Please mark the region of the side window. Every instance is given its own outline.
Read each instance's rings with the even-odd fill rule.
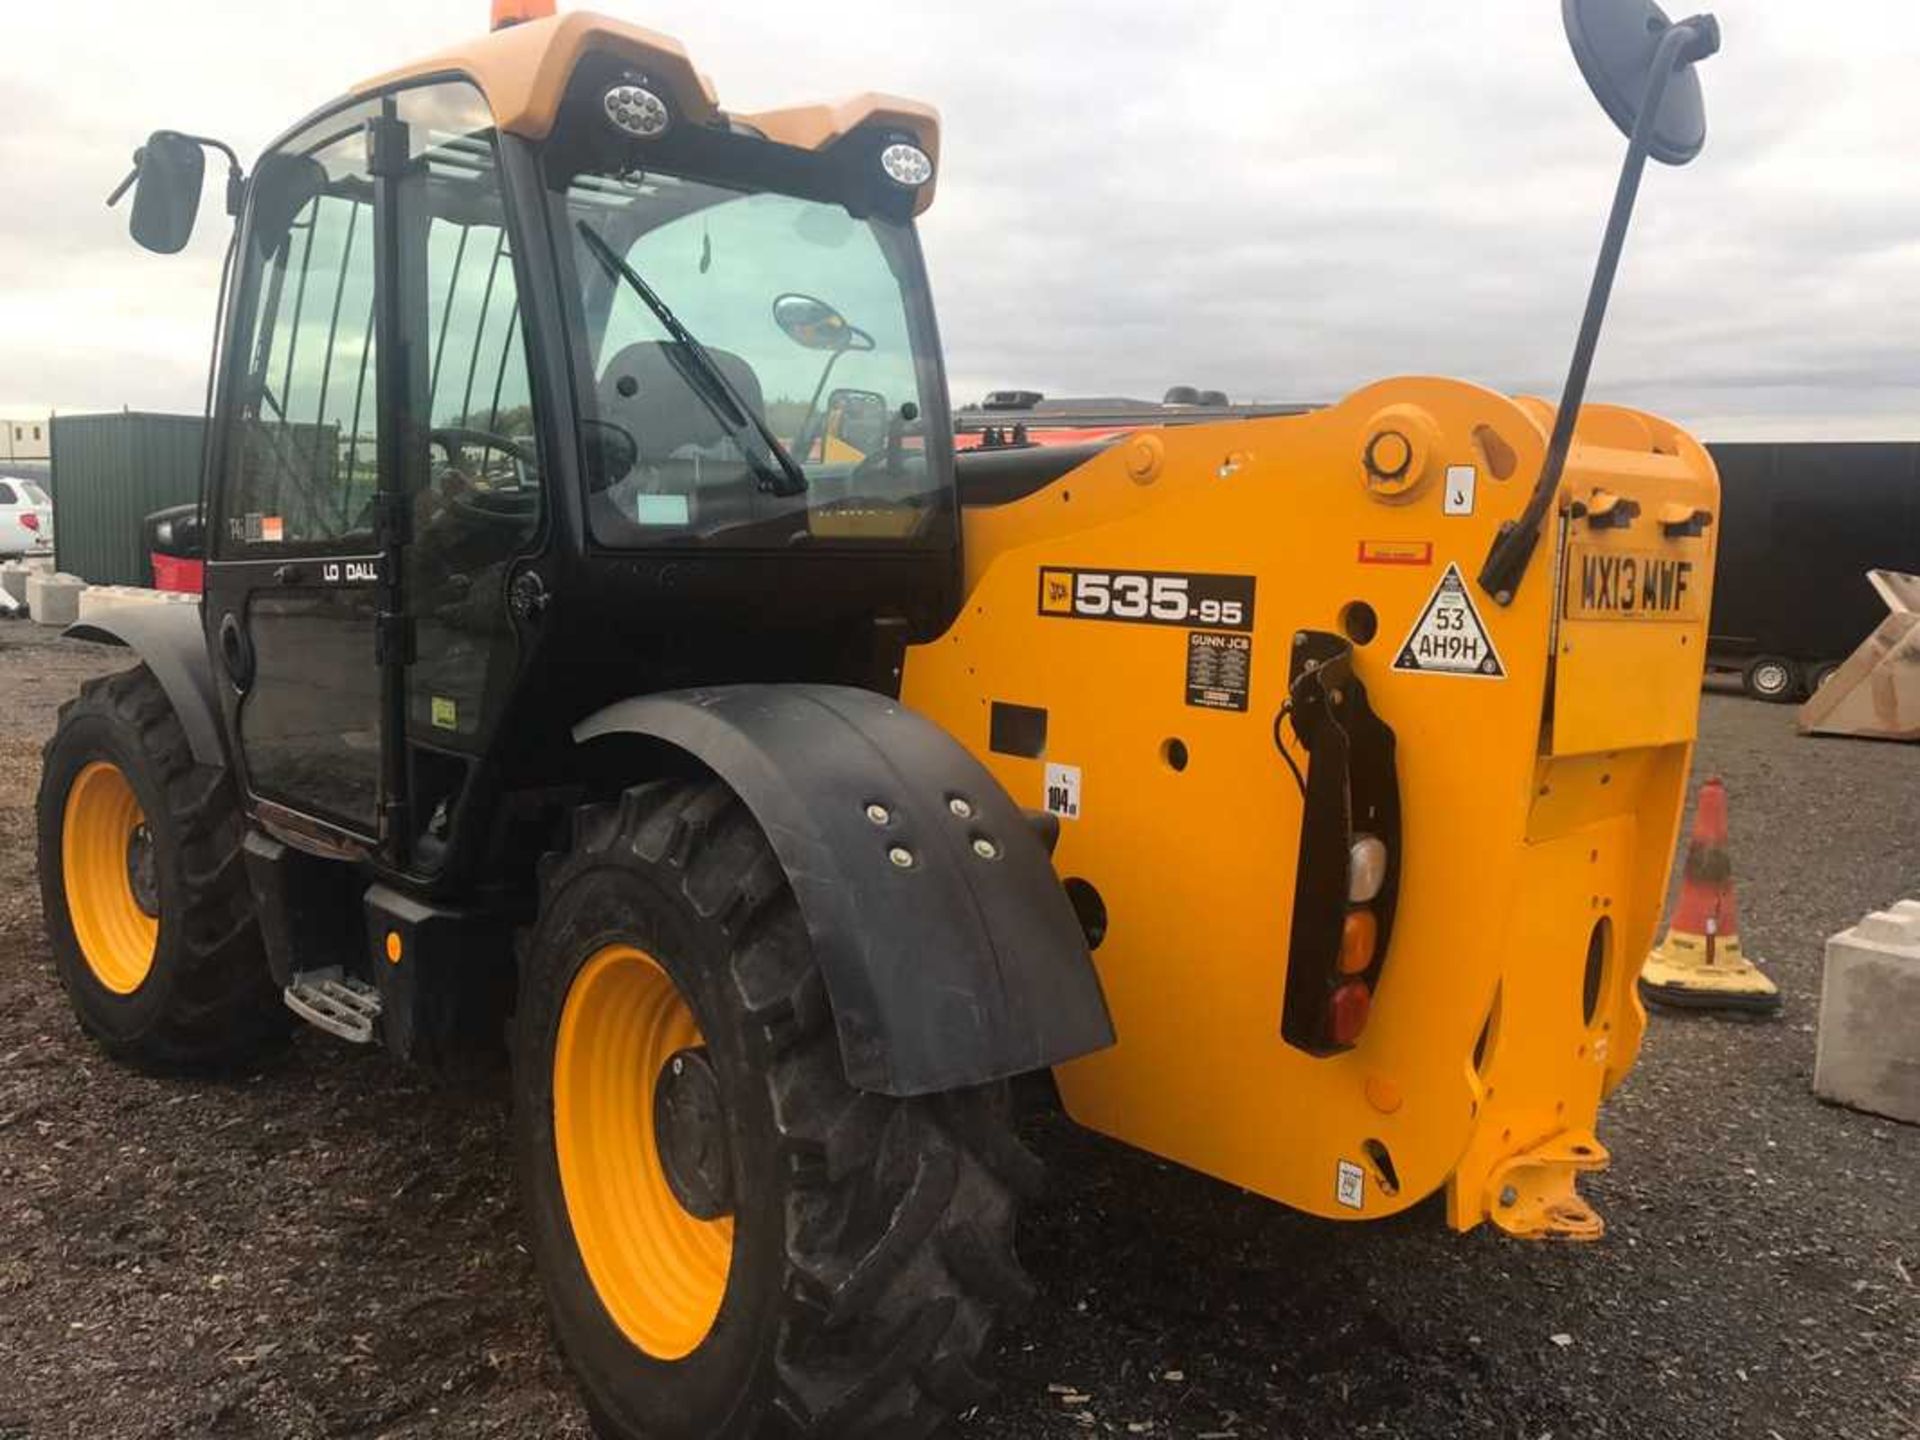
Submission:
[[[376,388],[379,363],[374,344],[374,226],[362,126],[372,107],[358,106],[331,116],[262,161],[253,188],[245,257],[251,333],[236,338],[251,356],[234,402],[221,540],[222,550],[304,546],[356,551],[372,547],[372,498],[376,488]]]
[[[12,486],[6,482],[0,480],[0,505],[12,505],[18,503],[18,499]]]
[[[537,535],[542,498],[530,379],[514,263],[490,116],[478,91],[460,82],[403,91],[396,99],[416,163],[402,202],[405,248],[417,267],[402,283],[424,300],[408,313],[424,314],[425,342],[411,359],[410,387],[427,433],[409,435],[414,464],[410,470],[414,542],[406,549],[408,606],[416,621],[416,661],[408,672],[409,729],[418,741],[462,749],[478,743],[515,669],[517,652],[505,596],[509,567]]]

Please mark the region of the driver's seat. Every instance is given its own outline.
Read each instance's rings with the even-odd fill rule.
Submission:
[[[703,449],[730,445],[726,431],[676,365],[670,342],[640,341],[622,348],[607,366],[598,386],[599,418],[619,425],[633,437],[641,465],[658,468],[688,446]],[[708,347],[707,352],[737,394],[756,416],[764,418],[763,390],[754,371],[744,359],[730,351]]]

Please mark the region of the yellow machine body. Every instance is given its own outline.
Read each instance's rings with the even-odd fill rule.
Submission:
[[[1375,385],[1317,413],[1136,432],[1029,496],[965,511],[968,604],[945,636],[908,653],[903,698],[974,748],[1020,803],[1061,814],[1055,868],[1097,893],[1106,921],[1094,958],[1117,1024],[1118,1045],[1056,1071],[1066,1109],[1081,1124],[1297,1208],[1330,1218],[1381,1218],[1446,1187],[1450,1222],[1463,1230],[1489,1217],[1517,1234],[1582,1238],[1600,1230],[1572,1180],[1608,1158],[1595,1135],[1598,1106],[1635,1061],[1645,1022],[1633,980],[1655,937],[1695,735],[1719,485],[1705,449],[1672,425],[1636,412],[1588,406],[1541,547],[1510,606],[1496,604],[1473,581],[1501,522],[1519,515],[1545,450],[1550,408],[1445,379],[1403,379]],[[1322,1056],[1294,1047],[1280,1033],[1304,798],[1275,745],[1297,631],[1365,633],[1362,605],[1376,622],[1370,642],[1354,646],[1354,673],[1396,738],[1401,828],[1397,909],[1365,1027],[1350,1050]],[[1067,596],[1082,571],[1109,577],[1246,577],[1252,611],[1243,629],[1080,615]],[[1500,675],[1405,667],[1401,661],[1442,586],[1468,593]],[[994,749],[995,705],[1046,712],[1039,754]],[[1196,652],[1221,645],[1238,651],[1222,692],[1205,688],[1221,674]]]

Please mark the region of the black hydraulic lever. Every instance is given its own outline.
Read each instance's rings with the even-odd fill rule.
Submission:
[[[1649,73],[1644,99],[1635,119],[1563,394],[1539,478],[1519,519],[1503,522],[1479,573],[1478,584],[1498,605],[1510,605],[1538,543],[1543,520],[1561,479],[1638,190],[1669,82],[1679,68],[1708,58],[1720,49],[1720,29],[1712,14],[1703,14],[1671,25],[1660,38]]]

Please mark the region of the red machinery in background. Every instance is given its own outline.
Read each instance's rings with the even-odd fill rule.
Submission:
[[[165,508],[147,515],[143,523],[146,551],[150,560],[154,588],[164,591],[199,594],[203,589],[204,521],[199,504],[194,502]]]

